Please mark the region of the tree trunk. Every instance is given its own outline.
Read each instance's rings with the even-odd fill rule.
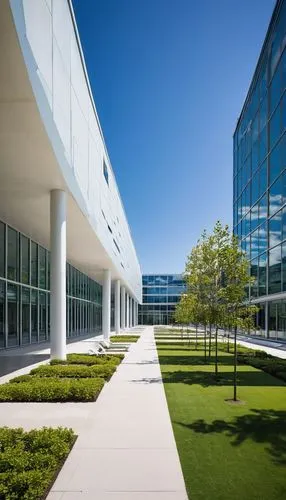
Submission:
[[[217,378],[218,372],[218,327],[216,324],[215,335],[215,374]]]
[[[234,388],[233,396],[233,400],[236,401],[237,401],[237,326],[235,326],[234,331],[234,380],[234,385],[233,390]]]
[[[229,354],[230,350],[230,328],[228,328],[228,332],[227,347],[227,351]]]
[[[190,332],[187,326],[187,331],[188,341],[188,345],[190,349],[191,340],[190,336]]]
[[[196,341],[195,348],[197,351],[198,347],[198,326],[196,323],[196,338],[195,343]]]
[[[206,364],[207,358],[207,326],[205,323],[204,336],[204,360]]]
[[[212,326],[210,323],[209,328],[209,358],[211,358],[211,338],[212,330]]]

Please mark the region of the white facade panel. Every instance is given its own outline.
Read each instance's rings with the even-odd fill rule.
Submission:
[[[56,41],[54,39],[53,48],[53,117],[61,138],[65,151],[66,158],[70,164],[71,162],[71,124],[70,107],[71,95],[70,78],[63,63],[63,60]]]
[[[51,13],[45,0],[23,0],[23,4],[26,27],[27,38],[33,52],[38,69],[38,74],[46,94],[50,107],[52,107],[52,20]]]
[[[67,186],[82,212],[87,217],[101,244],[116,270],[116,276],[137,299],[141,302],[141,271],[112,168],[109,159],[90,88],[80,43],[70,0],[9,0],[16,27],[24,27],[25,33],[18,33],[20,43],[37,103],[60,169]],[[104,175],[103,161],[107,167],[108,183]],[[64,153],[65,165],[59,153],[59,144]],[[39,91],[39,79],[42,87]],[[44,103],[43,94],[48,105]]]

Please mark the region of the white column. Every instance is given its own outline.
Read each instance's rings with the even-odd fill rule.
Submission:
[[[129,323],[130,325],[129,320],[129,295],[127,292],[126,297],[126,326],[127,330],[129,327]]]
[[[115,285],[115,332],[116,334],[120,334],[120,280],[116,280]]]
[[[133,300],[131,296],[130,298],[130,328],[134,327],[133,326]]]
[[[121,288],[121,329],[124,330],[125,328],[126,316],[125,312],[126,304],[126,295],[125,288],[123,285]]]
[[[50,194],[50,244],[51,254],[50,258],[51,268],[50,291],[50,298],[51,350],[50,354],[52,359],[66,359],[66,193],[61,190],[52,190]]]
[[[108,341],[110,336],[110,326],[111,304],[111,274],[109,268],[104,271],[103,281],[102,300],[102,328],[103,338]]]
[[[133,326],[136,326],[137,322],[136,324],[136,302],[134,298],[133,303]]]

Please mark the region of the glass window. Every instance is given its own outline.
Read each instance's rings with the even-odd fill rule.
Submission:
[[[23,235],[21,233],[21,282],[26,284],[30,284],[29,283],[30,278],[29,273],[30,264],[29,259],[29,239]]]
[[[286,129],[286,93],[285,93],[282,100],[282,134]]]
[[[282,76],[282,91],[281,93],[285,90],[286,86],[286,52],[285,50],[282,56],[281,62]]]
[[[261,104],[260,109],[260,130],[261,130],[265,127],[267,120],[267,96],[265,96]]]
[[[44,292],[39,292],[39,340],[42,341],[46,340],[47,336],[47,316],[46,295],[48,295]]]
[[[36,290],[31,290],[31,342],[34,343],[38,342],[38,291]]]
[[[259,256],[258,265],[259,269],[258,270],[258,292],[259,296],[262,296],[266,294],[266,272],[267,258],[267,254],[265,253]]]
[[[19,340],[18,333],[19,335],[18,325],[19,321],[18,320],[18,286],[13,284],[7,284],[7,318],[8,340],[8,347],[15,346],[19,344]]]
[[[38,245],[34,242],[32,240],[31,245],[31,285],[35,286],[36,288],[38,285]]]
[[[269,221],[269,246],[270,248],[277,245],[277,244],[281,243],[282,231],[282,210],[281,210],[275,214]]]
[[[280,175],[281,171],[281,164],[282,166],[281,157],[282,141],[280,141],[272,151],[269,158],[269,170],[270,184]]]
[[[282,176],[280,176],[272,185],[270,189],[269,196],[269,215],[271,215],[275,213],[281,206],[282,200],[282,192],[283,188],[282,181]]]
[[[279,244],[278,246],[269,251],[269,276],[268,293],[277,293],[281,291],[281,247]]]
[[[270,150],[275,145],[278,140],[280,136],[280,132],[281,128],[280,123],[280,107],[278,107],[274,113],[270,121]]]
[[[22,336],[22,344],[29,344],[30,342],[30,289],[25,287],[22,287],[21,294],[21,314]]]
[[[262,131],[260,135],[259,144],[259,159],[260,163],[263,161],[266,156],[268,151],[267,144],[267,128],[265,127]]]
[[[0,348],[6,347],[5,346],[5,282],[0,280]]]
[[[252,126],[252,139],[253,143],[258,139],[259,129],[259,113],[257,113],[253,121]]]
[[[253,144],[252,151],[252,172],[254,172],[257,168],[259,164],[259,142],[257,141]]]
[[[260,171],[256,171],[256,172],[253,177],[252,182],[252,204],[256,203],[259,197],[259,179]]]
[[[259,202],[259,224],[263,223],[266,220],[267,216],[267,195],[266,195],[262,197]]]
[[[6,252],[5,245],[5,224],[0,221],[0,276],[5,277],[5,256]]]
[[[46,287],[46,251],[43,247],[39,246],[38,248],[39,256],[39,287],[45,289]]]
[[[267,235],[267,224],[265,221],[259,228],[259,251],[260,253],[266,251],[268,246],[267,244],[268,240]]]
[[[282,290],[285,291],[286,291],[286,243],[283,243],[282,246]]]
[[[270,87],[270,114],[272,114],[272,113],[276,107],[280,99],[280,93],[281,83],[279,67],[278,67],[272,80]]]
[[[283,240],[286,239],[286,207],[284,207],[282,211],[282,238]]]
[[[276,31],[272,36],[271,52],[270,61],[270,77],[271,75],[271,78],[275,71],[280,55],[280,47],[281,47],[279,34]]]
[[[18,232],[13,229],[9,227],[8,228],[8,248],[7,271],[7,275],[8,279],[15,281],[19,280],[18,279]]]
[[[257,228],[259,219],[258,204],[257,204],[253,206],[251,210],[251,231],[252,231]]]
[[[258,258],[255,258],[255,259],[251,261],[250,268],[250,273],[251,275],[254,279],[254,281],[251,286],[251,297],[257,297],[258,293]]]
[[[259,170],[260,173],[259,178],[259,196],[260,196],[265,193],[265,192],[267,188],[267,162],[265,161],[261,166]]]
[[[103,174],[107,184],[108,186],[109,184],[108,169],[104,160],[103,161]]]

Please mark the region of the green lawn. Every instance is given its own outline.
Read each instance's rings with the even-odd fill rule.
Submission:
[[[286,500],[286,384],[268,374],[249,366],[239,366],[239,384],[238,397],[245,403],[238,405],[229,404],[224,400],[232,397],[232,383],[233,377],[232,356],[224,352],[220,354],[219,379],[217,384],[214,377],[214,364],[203,364],[203,351],[190,350],[187,346],[157,345],[166,395],[187,489],[190,500]]]

